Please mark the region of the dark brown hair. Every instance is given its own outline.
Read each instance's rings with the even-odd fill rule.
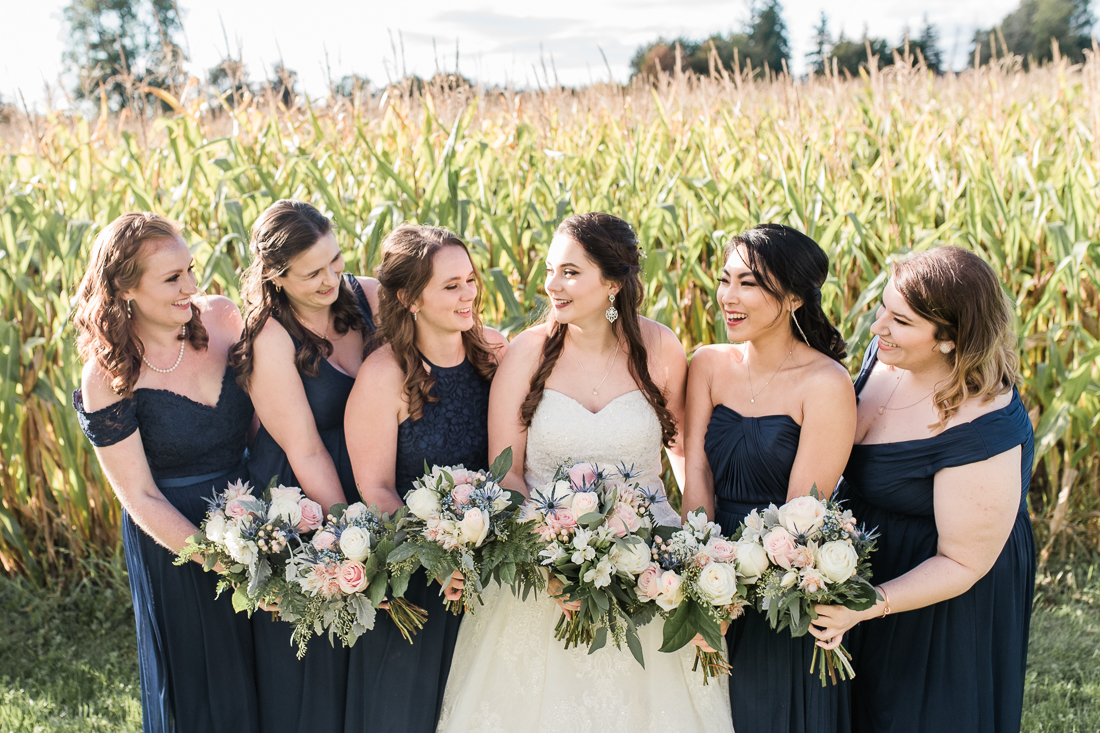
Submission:
[[[79,286],[73,321],[77,332],[78,351],[83,363],[96,362],[109,378],[111,390],[125,398],[131,397],[140,373],[145,347],[134,331],[125,302],[120,293],[138,287],[144,272],[147,243],[180,238],[180,227],[172,221],[153,213],[139,212],[121,215],[100,232],[93,245],[87,270]],[[186,330],[186,340],[197,350],[206,349],[209,335],[202,323],[199,308],[192,302],[192,314]]]
[[[727,261],[735,250],[741,251],[760,288],[781,302],[788,296],[798,297],[802,304],[790,313],[791,327],[794,337],[835,360],[842,363],[846,355],[846,345],[840,333],[829,320],[821,305],[821,288],[828,276],[828,256],[812,238],[793,228],[779,224],[765,223],[752,228],[732,238],[725,248],[724,256]]]
[[[319,373],[321,360],[330,356],[334,348],[329,340],[304,327],[295,313],[287,295],[276,284],[274,279],[285,275],[296,258],[314,246],[322,237],[331,232],[331,221],[309,203],[292,200],[280,200],[273,204],[258,217],[252,229],[250,248],[253,259],[242,278],[241,295],[244,306],[244,327],[240,341],[230,350],[230,361],[237,373],[238,384],[247,391],[253,366],[254,342],[269,318],[274,317],[298,343],[295,354],[295,366],[301,374],[313,377]],[[353,329],[360,333],[364,343],[364,357],[373,349],[374,341],[361,312],[356,296],[341,276],[336,301],[331,305],[335,333],[344,334]]]
[[[1017,341],[1012,325],[1012,309],[1000,282],[992,268],[972,252],[953,246],[942,246],[912,254],[893,265],[891,282],[908,305],[919,316],[935,325],[935,338],[940,341],[952,341],[956,347],[942,358],[952,367],[949,379],[937,388],[934,399],[941,421],[933,427],[943,428],[965,400],[972,397],[992,398],[1010,391],[1019,379]]]
[[[469,257],[468,247],[457,235],[443,228],[405,224],[394,229],[382,243],[382,261],[375,273],[379,281],[380,341],[390,345],[396,360],[405,376],[404,390],[409,403],[409,413],[414,421],[422,416],[424,403],[439,401],[429,393],[436,380],[425,368],[415,342],[416,324],[408,306],[417,300],[433,277],[434,255],[445,247],[454,246],[462,248]],[[477,294],[471,307],[474,327],[461,333],[466,355],[481,378],[487,381],[492,379],[498,366],[497,347],[485,339],[481,317],[483,283],[475,266],[474,275],[477,285]]]
[[[587,257],[599,269],[603,279],[621,285],[614,304],[620,315],[610,328],[617,337],[625,337],[629,354],[629,373],[640,388],[656,414],[661,425],[663,445],[671,445],[676,436],[676,421],[667,405],[667,397],[657,386],[649,372],[648,356],[639,321],[639,311],[644,298],[644,289],[641,277],[640,252],[635,233],[626,221],[607,213],[587,213],[569,216],[559,225],[555,233],[568,236],[583,248]],[[557,361],[563,352],[568,326],[555,321],[552,309],[548,314],[549,333],[544,343],[539,365],[531,379],[529,391],[521,407],[520,420],[528,428],[543,397],[545,385]]]

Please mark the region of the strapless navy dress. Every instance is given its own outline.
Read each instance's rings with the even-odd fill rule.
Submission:
[[[145,733],[257,732],[257,708],[252,641],[248,619],[234,612],[228,592],[216,599],[217,576],[192,562],[179,567],[172,564],[176,556],[142,531],[124,510],[121,529],[136,620],[143,726]],[[204,519],[208,507],[204,500],[232,482],[247,479],[244,450],[254,409],[247,394],[237,387],[235,370],[226,367],[217,404],[212,407],[167,390],[136,388],[132,397],[91,413],[84,410],[81,391],[74,392],[73,403],[85,434],[95,447],[107,447],[122,441],[138,430],[154,481],[166,500],[196,526]]]
[[[345,730],[349,733],[433,733],[436,728],[461,619],[446,609],[439,587],[421,570],[413,575],[404,598],[426,610],[429,617],[410,645],[383,612],[379,614],[375,628],[360,638],[352,649]],[[403,498],[424,471],[424,464],[443,466],[461,464],[474,471],[489,468],[487,429],[489,382],[481,379],[468,359],[451,369],[430,365],[435,381],[431,394],[440,400],[425,403],[421,419],[408,419],[399,426],[395,478],[397,494]]]
[[[855,445],[839,491],[859,521],[880,531],[877,551],[872,557],[873,582],[877,584],[899,577],[937,553],[938,537],[934,513],[934,476],[940,469],[976,463],[1021,445],[1021,502],[1013,529],[994,567],[966,593],[931,606],[862,622],[849,633],[848,646],[857,675],[851,684],[852,726],[853,731],[1006,733],[1020,731],[1027,650],[1035,571],[1035,547],[1026,505],[1033,458],[1033,430],[1024,405],[1015,391],[1010,404],[929,438],[886,444]],[[858,394],[877,360],[877,340],[869,349],[855,386]]]
[[[347,686],[348,651],[338,640],[333,647],[326,636],[312,638],[304,659],[297,659],[296,645],[292,644],[293,625],[277,619],[273,614],[257,610],[253,617],[253,631],[260,712],[260,730],[264,733],[311,733],[315,731],[339,731],[343,725]],[[321,440],[334,463],[347,503],[359,501],[344,434],[345,406],[355,380],[322,358],[317,376],[299,375]],[[253,485],[262,489],[275,478],[284,486],[300,486],[285,452],[261,424],[249,455],[248,467]],[[352,274],[345,274],[345,284],[352,289],[371,334],[375,331],[371,309],[359,282]]]
[[[763,733],[827,733],[847,729],[841,697],[847,693],[843,685],[822,687],[817,676],[808,673],[816,639],[809,634],[792,639],[787,631],[777,632],[771,628],[765,615],[750,609],[731,624],[726,636],[732,670],[729,685],[734,729],[740,732]],[[788,415],[746,417],[723,405],[715,406],[705,438],[705,451],[712,471],[716,498],[716,520],[727,534],[734,532],[749,511],[785,503],[802,428]]]

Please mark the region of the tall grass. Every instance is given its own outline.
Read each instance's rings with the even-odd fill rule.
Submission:
[[[634,222],[645,250],[646,314],[672,327],[688,348],[725,339],[713,308],[719,255],[729,235],[765,220],[786,223],[809,232],[830,254],[831,274],[823,293],[826,309],[848,339],[856,368],[891,258],[911,249],[951,243],[975,250],[995,268],[1016,305],[1024,369],[1021,390],[1036,426],[1037,460],[1030,507],[1045,557],[1099,546],[1100,380],[1097,314],[1100,304],[1100,60],[1095,53],[1083,67],[1060,60],[1026,74],[1010,61],[939,79],[919,68],[892,67],[853,79],[660,78],[658,84],[531,92],[427,89],[411,95],[394,88],[380,97],[282,109],[260,99],[240,107],[172,99],[176,113],[154,121],[87,119],[58,112],[15,122],[0,139],[0,552],[4,570],[47,581],[80,567],[80,558],[117,545],[118,508],[67,403],[80,375],[69,322],[71,300],[95,232],[119,213],[137,208],[157,211],[182,221],[208,290],[236,297],[251,222],[275,199],[307,198],[333,218],[351,270],[366,273],[377,263],[380,239],[397,223],[408,220],[448,226],[468,240],[486,277],[488,321],[514,333],[540,311],[541,260],[556,224],[571,211],[607,210]]]

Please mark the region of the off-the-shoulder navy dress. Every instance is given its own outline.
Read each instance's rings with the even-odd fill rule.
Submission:
[[[421,569],[411,578],[405,598],[428,612],[428,620],[409,645],[385,614],[379,613],[375,628],[361,637],[351,651],[351,665],[345,730],[349,733],[435,733],[461,618],[447,611],[438,585],[432,584]],[[431,394],[440,400],[425,403],[421,419],[408,419],[399,426],[395,476],[397,492],[402,498],[424,472],[424,465],[452,466],[462,464],[471,471],[488,469],[487,411],[490,382],[481,379],[468,359],[450,369],[430,365],[435,381]]]
[[[966,593],[930,606],[863,622],[850,632],[847,643],[856,673],[851,689],[853,731],[1009,733],[1020,729],[1035,568],[1035,547],[1026,506],[1033,456],[1033,432],[1029,416],[1016,392],[1008,405],[926,439],[854,446],[840,491],[858,520],[880,532],[876,553],[872,557],[873,582],[877,584],[899,577],[937,553],[938,539],[934,507],[934,476],[940,470],[982,461],[1021,445],[1021,502],[1014,526],[1004,548],[991,570]],[[870,346],[855,387],[859,394],[877,359],[877,341]]]
[[[304,733],[316,731],[339,731],[343,724],[347,686],[348,650],[337,641],[334,648],[325,637],[312,639],[304,658],[299,660],[291,640],[294,625],[277,619],[270,613],[259,611],[253,616],[253,622],[261,729],[262,733]],[[355,380],[322,358],[317,376],[300,375],[313,418],[322,442],[333,460],[347,503],[359,501],[344,434],[345,407]],[[248,468],[254,485],[264,489],[273,478],[285,486],[300,486],[284,450],[261,424],[249,455]],[[359,282],[352,274],[345,274],[345,284],[355,294],[362,314],[372,335],[375,329],[370,306]]]
[[[151,733],[257,732],[257,708],[252,642],[249,620],[234,612],[228,593],[215,599],[217,578],[196,563],[174,566],[175,554],[156,543],[123,512],[122,533],[136,620],[144,732]],[[98,411],[86,412],[79,389],[72,398],[84,432],[94,446],[107,448],[138,432],[155,482],[166,500],[197,526],[204,518],[208,507],[204,501],[231,482],[246,479],[245,447],[253,410],[249,397],[236,385],[234,369],[226,366],[218,402],[212,407],[167,390],[140,388],[130,397]]]
[[[729,685],[734,730],[758,733],[825,733],[847,729],[840,697],[847,693],[843,685],[822,687],[816,675],[808,673],[816,639],[808,634],[798,639],[772,629],[765,616],[751,609],[731,624],[726,636],[732,670]],[[726,533],[733,533],[751,510],[785,503],[802,428],[788,415],[747,417],[721,404],[714,408],[705,439],[705,451],[712,471],[716,498],[716,520]]]

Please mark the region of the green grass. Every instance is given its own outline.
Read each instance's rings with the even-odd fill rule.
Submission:
[[[35,590],[25,581],[0,578],[0,712],[0,733],[44,733],[56,731],[140,731],[141,725],[133,619],[125,576],[119,567],[109,565],[98,567],[93,579],[65,592]],[[1088,569],[1046,576],[1040,584],[1032,626],[1023,731],[1049,733],[1097,733],[1100,729],[1100,563]]]

